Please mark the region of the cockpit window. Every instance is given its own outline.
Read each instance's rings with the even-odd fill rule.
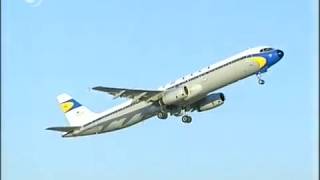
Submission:
[[[264,48],[259,51],[261,52],[265,52],[273,50],[273,48]]]

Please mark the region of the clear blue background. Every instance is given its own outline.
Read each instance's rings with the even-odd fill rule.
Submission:
[[[36,179],[63,180],[76,179],[80,180],[97,179],[138,179],[142,180],[159,179],[201,179],[210,180],[214,179],[305,180],[317,178],[317,135],[318,131],[317,112],[317,68],[318,64],[317,43],[317,1],[313,0],[301,1],[279,0],[259,1],[250,0],[238,1],[171,1],[167,0],[155,1],[137,1],[111,0],[107,1],[45,0],[36,8],[22,0],[3,0],[2,5],[2,151],[2,178],[7,180]],[[88,91],[89,87],[100,85],[118,87],[155,89],[164,84],[248,48],[261,45],[270,45],[285,52],[284,58],[263,76],[267,83],[261,87],[254,76],[219,90],[225,93],[226,101],[223,106],[208,112],[192,114],[194,121],[190,124],[183,124],[179,118],[172,117],[167,120],[160,120],[153,118],[127,129],[101,135],[78,138],[64,139],[58,133],[44,130],[51,126],[64,126],[67,125],[54,97],[63,92],[71,93],[74,98],[95,111],[101,111],[125,100],[115,100],[103,93]]]

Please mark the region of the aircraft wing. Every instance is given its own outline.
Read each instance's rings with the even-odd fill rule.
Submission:
[[[133,101],[157,101],[160,97],[162,95],[163,91],[153,90],[148,90],[134,89],[116,88],[106,87],[98,86],[91,89],[95,90],[105,92],[113,96],[114,99],[119,97],[130,98],[128,99],[133,99]]]

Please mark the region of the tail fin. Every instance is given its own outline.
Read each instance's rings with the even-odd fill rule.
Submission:
[[[81,126],[92,121],[97,117],[96,113],[95,113],[91,111],[86,107],[81,105],[80,103],[75,100],[69,95],[64,93],[57,96],[57,99],[61,109],[64,113],[71,127],[72,126]]]

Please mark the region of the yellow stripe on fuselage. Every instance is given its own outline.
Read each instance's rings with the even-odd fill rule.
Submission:
[[[260,69],[264,67],[267,63],[267,61],[264,57],[258,56],[256,57],[252,57],[247,59],[254,62],[256,62],[258,64]]]
[[[66,103],[61,103],[60,106],[61,110],[65,113],[69,111],[73,108],[74,103],[72,102],[64,102]]]

